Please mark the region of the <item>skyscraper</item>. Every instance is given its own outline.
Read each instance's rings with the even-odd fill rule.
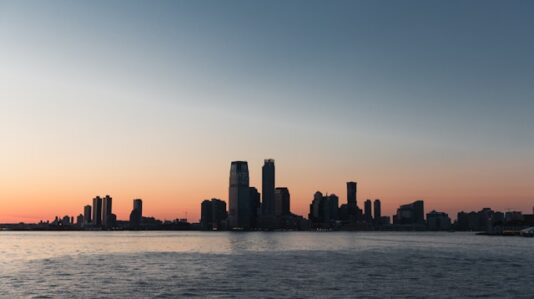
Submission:
[[[224,201],[214,198],[210,200],[204,200],[201,204],[201,216],[200,225],[203,230],[218,230],[223,228],[223,221],[227,218],[226,205]]]
[[[87,225],[91,223],[92,219],[91,218],[91,214],[92,210],[90,205],[86,205],[87,206],[84,206],[83,223],[83,225]]]
[[[248,229],[250,226],[250,212],[249,179],[248,163],[245,161],[235,161],[231,163],[229,186],[229,229]]]
[[[107,228],[111,228],[113,224],[112,209],[112,198],[108,195],[106,195],[103,200],[102,211],[102,225]]]
[[[356,215],[357,211],[357,183],[355,182],[347,182],[347,203],[348,215]]]
[[[372,203],[370,199],[368,199],[365,201],[364,210],[364,214],[365,220],[367,223],[371,223],[373,218],[372,217]]]
[[[262,209],[263,215],[268,216],[273,216],[275,213],[275,165],[273,159],[265,159],[264,164],[262,168]]]
[[[374,220],[375,224],[380,225],[381,219],[381,203],[380,199],[375,199],[373,203],[374,213]]]
[[[278,216],[282,216],[289,215],[290,213],[290,194],[287,187],[279,187],[275,189],[275,215]]]
[[[92,221],[93,225],[97,226],[101,226],[102,224],[102,198],[99,196],[98,196],[93,199],[93,214]]]
[[[130,226],[133,228],[138,228],[141,226],[142,218],[142,200],[140,199],[134,199],[133,202],[133,208],[130,214]]]
[[[260,194],[256,188],[254,187],[249,187],[249,191],[250,201],[249,200],[250,208],[250,221],[251,227],[257,227],[258,223],[259,210],[261,209]]]

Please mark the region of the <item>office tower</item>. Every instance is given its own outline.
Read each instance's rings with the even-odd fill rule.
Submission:
[[[212,205],[212,228],[218,230],[223,229],[224,227],[224,222],[227,218],[228,216],[226,208],[226,202],[223,201],[219,199],[211,199]]]
[[[275,163],[273,159],[266,159],[262,168],[262,214],[266,216],[273,216],[275,213]]]
[[[91,219],[91,214],[92,210],[90,205],[86,205],[84,208],[83,220],[83,224],[86,225],[90,224],[92,220]]]
[[[449,230],[451,227],[451,220],[448,215],[447,213],[442,212],[438,212],[434,210],[432,211],[426,215],[427,217],[427,223],[428,229],[433,230]]]
[[[281,216],[290,215],[290,194],[287,187],[279,187],[275,189],[275,215],[277,216]]]
[[[206,230],[211,230],[212,228],[211,226],[213,217],[212,214],[213,209],[212,208],[212,202],[209,200],[204,200],[201,204],[201,219],[200,221],[201,229]]]
[[[133,202],[133,208],[130,214],[130,226],[133,228],[139,228],[142,222],[142,200],[140,199],[134,199]]]
[[[310,207],[309,220],[314,223],[331,225],[330,224],[338,219],[339,200],[337,196],[334,194],[323,196],[322,192],[317,192],[314,194],[314,198]]]
[[[327,196],[328,200],[328,204],[329,210],[330,220],[334,221],[339,220],[338,214],[339,204],[339,198],[334,194],[330,194],[332,195]]]
[[[102,198],[98,196],[93,199],[93,215],[92,220],[93,225],[97,226],[101,226],[102,224]]]
[[[112,198],[108,195],[107,195],[103,198],[102,213],[102,225],[107,228],[111,228],[113,226],[112,209]]]
[[[364,217],[366,222],[371,223],[372,221],[372,203],[370,199],[367,199],[364,204]]]
[[[424,202],[420,200],[409,204],[401,205],[397,211],[397,214],[394,216],[393,221],[394,224],[400,224],[421,225],[425,225],[424,214]]]
[[[355,182],[347,182],[347,203],[348,215],[356,215],[357,211],[357,183]]]
[[[381,203],[380,199],[375,199],[373,203],[374,213],[374,220],[375,224],[380,225],[381,219]]]
[[[250,187],[249,189],[250,203],[249,201],[250,207],[250,221],[251,227],[257,227],[258,223],[259,210],[261,209],[260,194],[256,188],[254,187]]]
[[[227,218],[226,205],[224,201],[214,198],[210,200],[204,200],[201,204],[201,216],[200,225],[203,230],[219,230],[223,228],[223,221]]]
[[[245,161],[233,161],[231,165],[229,185],[229,229],[248,229],[250,226],[250,211],[249,180],[248,163]]]
[[[84,221],[84,216],[83,214],[79,214],[77,217],[76,222],[77,226],[81,227],[82,225],[83,227]]]

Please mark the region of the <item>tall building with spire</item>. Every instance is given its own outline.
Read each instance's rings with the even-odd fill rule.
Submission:
[[[249,178],[248,163],[245,161],[235,161],[231,163],[229,186],[229,213],[228,217],[230,229],[246,229],[250,228],[250,207],[249,184]]]
[[[262,168],[262,214],[265,216],[274,216],[275,212],[275,161],[272,159],[265,159],[264,164]]]

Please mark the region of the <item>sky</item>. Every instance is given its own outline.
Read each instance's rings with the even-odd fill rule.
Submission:
[[[341,203],[346,201],[345,181],[357,181],[359,207],[366,198],[381,198],[384,215],[392,215],[399,205],[423,198],[426,211],[444,211],[454,218],[459,210],[469,211],[489,207],[503,211],[516,210],[531,213],[534,205],[534,7],[533,1],[91,1],[0,1],[0,223],[51,220],[54,216],[77,215],[97,195],[111,194],[118,219],[128,218],[134,197],[144,199],[144,214],[163,219],[186,218],[198,221],[201,200],[214,197],[227,200],[230,163],[234,160],[248,160],[252,185],[261,190],[261,166],[265,157],[276,160],[276,186],[287,186],[291,194],[291,211],[306,216],[315,191],[338,194]]]

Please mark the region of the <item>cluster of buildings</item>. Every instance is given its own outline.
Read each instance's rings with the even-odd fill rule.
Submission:
[[[133,199],[133,208],[131,212],[129,221],[117,221],[117,216],[112,211],[112,206],[113,200],[111,196],[107,195],[103,197],[97,196],[93,198],[92,205],[86,205],[83,209],[83,213],[78,215],[75,220],[73,216],[55,217],[55,220],[50,223],[41,222],[41,224],[48,224],[53,227],[66,227],[86,229],[109,230],[119,228],[132,228],[130,229],[140,228],[143,222],[150,222],[151,219],[143,217],[142,210],[143,204],[141,199]]]
[[[487,209],[477,212],[466,213],[460,212],[457,220],[454,224],[448,214],[434,210],[425,214],[424,201],[419,200],[400,206],[392,217],[382,215],[380,198],[373,200],[369,199],[365,200],[362,210],[358,205],[357,194],[357,182],[346,182],[346,203],[341,204],[338,196],[334,194],[324,194],[318,191],[314,195],[310,205],[307,219],[292,213],[290,207],[291,199],[289,189],[285,187],[276,187],[275,180],[275,162],[271,159],[266,159],[262,168],[262,186],[260,195],[257,188],[250,186],[248,163],[244,161],[235,161],[231,163],[229,180],[228,207],[225,201],[218,199],[204,200],[201,204],[201,216],[199,228],[203,230],[266,230],[281,229],[304,230],[310,229],[371,230],[455,230],[494,231],[512,225],[519,227],[534,225],[534,215],[524,215],[519,212],[500,213]]]

